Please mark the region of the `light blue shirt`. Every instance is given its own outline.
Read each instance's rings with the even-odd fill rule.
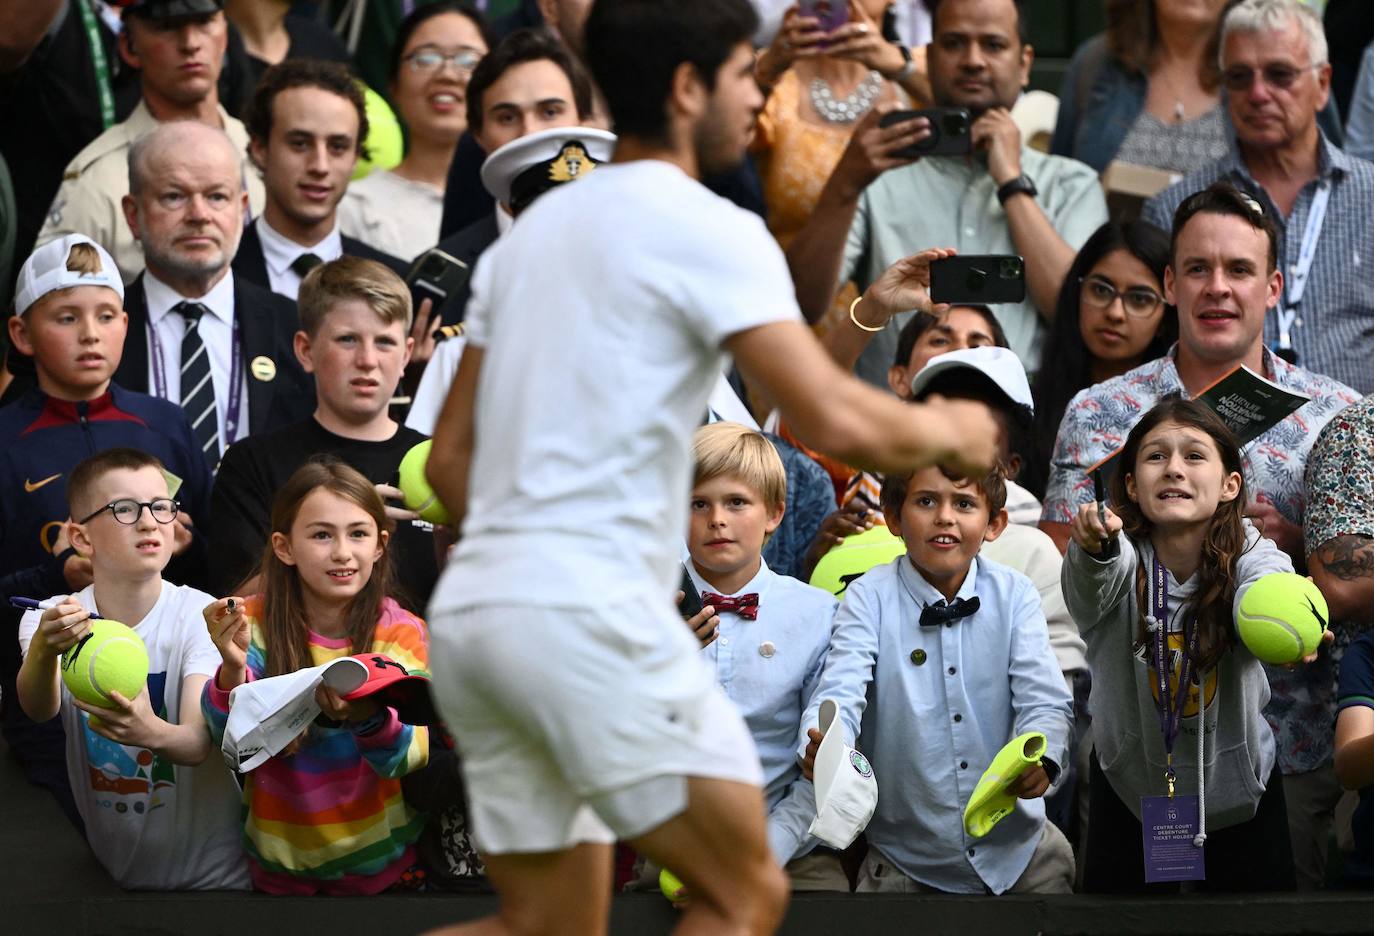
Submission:
[[[965,835],[961,817],[978,780],[1007,741],[1027,731],[1042,731],[1047,738],[1046,760],[1065,766],[1073,713],[1072,700],[1052,651],[1038,593],[1027,577],[991,560],[975,559],[956,597],[980,599],[979,611],[948,626],[920,627],[921,609],[944,600],[904,555],[852,582],[836,618],[824,672],[804,718],[798,752],[805,751],[805,729],[816,725],[820,700],[835,699],[845,731],[872,762],[879,788],[877,810],[866,832],[870,845],[903,873],[925,885],[952,893],[1004,893],[1028,867],[1046,821],[1043,799],[1024,800],[982,840]]]
[[[757,747],[765,779],[765,797],[769,811],[768,834],[773,852],[782,864],[813,849],[818,842],[805,834],[816,813],[813,784],[802,777],[795,749],[797,726],[819,679],[829,645],[837,601],[829,592],[774,572],[763,561],[757,575],[735,594],[759,594],[758,617],[751,622],[732,612],[721,613],[717,639],[701,651],[712,667],[719,685],[742,714]],[[699,592],[714,591],[688,563],[689,572]]]

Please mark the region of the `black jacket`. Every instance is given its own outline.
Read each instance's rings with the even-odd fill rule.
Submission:
[[[295,304],[281,296],[234,275],[235,317],[239,323],[242,354],[248,386],[249,432],[254,434],[298,422],[313,413],[316,405],[313,379],[303,371],[294,354],[293,339],[299,327]],[[126,290],[124,307],[129,319],[124,352],[114,378],[123,388],[149,393],[148,319],[142,273]],[[268,380],[260,379],[252,363],[259,358],[268,358],[275,366],[275,375]]]
[[[237,281],[242,280],[267,290],[271,290],[271,283],[256,222],[245,225],[237,253],[232,262],[232,266]],[[403,278],[408,274],[408,265],[403,261],[388,254],[380,252],[363,242],[341,235],[344,255],[379,261],[396,272]]]
[[[485,216],[456,233],[440,241],[436,247],[468,265],[469,271],[473,270],[481,254],[498,239],[499,233],[494,212],[489,211]],[[440,311],[443,324],[451,325],[464,321],[467,302],[470,297],[470,278],[446,300]]]

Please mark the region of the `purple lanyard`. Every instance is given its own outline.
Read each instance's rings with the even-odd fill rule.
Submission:
[[[243,379],[238,319],[235,315],[232,325],[231,336],[231,358],[229,398],[226,417],[225,433],[226,447],[239,439],[238,426],[242,403],[242,383]],[[147,329],[154,359],[153,372],[156,397],[167,399],[167,379],[164,369],[164,362],[162,349],[150,317],[147,322]]]
[[[1192,615],[1184,622],[1184,641],[1187,648],[1180,665],[1177,693],[1170,699],[1167,660],[1168,602],[1167,571],[1156,555],[1153,560],[1152,614],[1157,624],[1153,639],[1153,654],[1157,680],[1159,717],[1168,766],[1165,775],[1171,797],[1175,776],[1172,764],[1172,751],[1181,727],[1181,722],[1193,669],[1193,658],[1197,650],[1198,634],[1196,615]]]

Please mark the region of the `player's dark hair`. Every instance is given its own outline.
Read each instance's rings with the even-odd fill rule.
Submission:
[[[360,85],[344,65],[337,62],[307,59],[288,59],[267,69],[257,85],[248,106],[244,122],[252,139],[265,147],[270,139],[273,123],[273,108],[275,99],[281,92],[302,87],[315,87],[334,94],[347,100],[357,112],[359,126],[355,146],[358,154],[366,159],[365,144],[369,129],[365,100]]]
[[[714,89],[718,70],[740,44],[749,42],[758,27],[758,15],[746,0],[596,0],[585,27],[586,59],[595,81],[606,98],[616,133],[659,142],[666,138],[668,118],[666,108],[675,72],[684,62],[691,65],[709,91]]]
[[[549,60],[566,74],[573,92],[573,102],[580,120],[592,113],[592,90],[589,80],[566,46],[545,28],[526,28],[512,33],[499,42],[478,64],[470,77],[466,91],[466,105],[468,129],[476,134],[483,126],[485,92],[511,68],[529,62]]]
[[[392,45],[388,66],[388,79],[393,82],[397,79],[402,63],[402,57],[413,35],[422,24],[439,15],[451,13],[460,15],[468,19],[481,35],[484,44],[489,50],[493,44],[489,27],[484,16],[473,5],[469,0],[438,0],[416,8],[402,20]]]
[[[1177,247],[1180,234],[1188,221],[1198,214],[1205,213],[1231,216],[1241,218],[1256,230],[1264,232],[1268,241],[1267,272],[1271,273],[1277,268],[1277,251],[1278,229],[1275,221],[1256,198],[1228,181],[1217,181],[1204,190],[1192,194],[1180,204],[1174,215],[1170,246],[1170,264],[1177,262]]]
[[[915,345],[922,335],[941,321],[941,317],[927,312],[915,312],[899,332],[893,366],[905,368],[908,363]],[[969,309],[979,314],[986,322],[996,347],[1010,348],[1004,331],[990,307],[982,304],[960,304],[954,308]]]

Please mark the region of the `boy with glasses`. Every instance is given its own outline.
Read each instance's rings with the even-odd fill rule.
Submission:
[[[178,504],[171,496],[167,473],[158,459],[135,449],[114,447],[81,462],[72,470],[67,489],[71,515],[83,519],[66,523],[66,536],[92,563],[93,583],[75,594],[41,602],[41,608],[24,613],[18,639],[25,657],[17,680],[18,702],[39,723],[60,715],[66,735],[68,776],[93,852],[117,883],[129,889],[244,889],[249,884],[239,840],[239,807],[234,784],[213,749],[199,706],[201,690],[218,665],[219,656],[196,612],[214,599],[202,591],[165,582],[161,573],[172,557]],[[60,655],[88,637],[97,608],[99,616],[132,626],[148,648],[149,668],[145,685],[133,699],[110,691],[111,708],[95,706],[75,698],[60,680]]]

